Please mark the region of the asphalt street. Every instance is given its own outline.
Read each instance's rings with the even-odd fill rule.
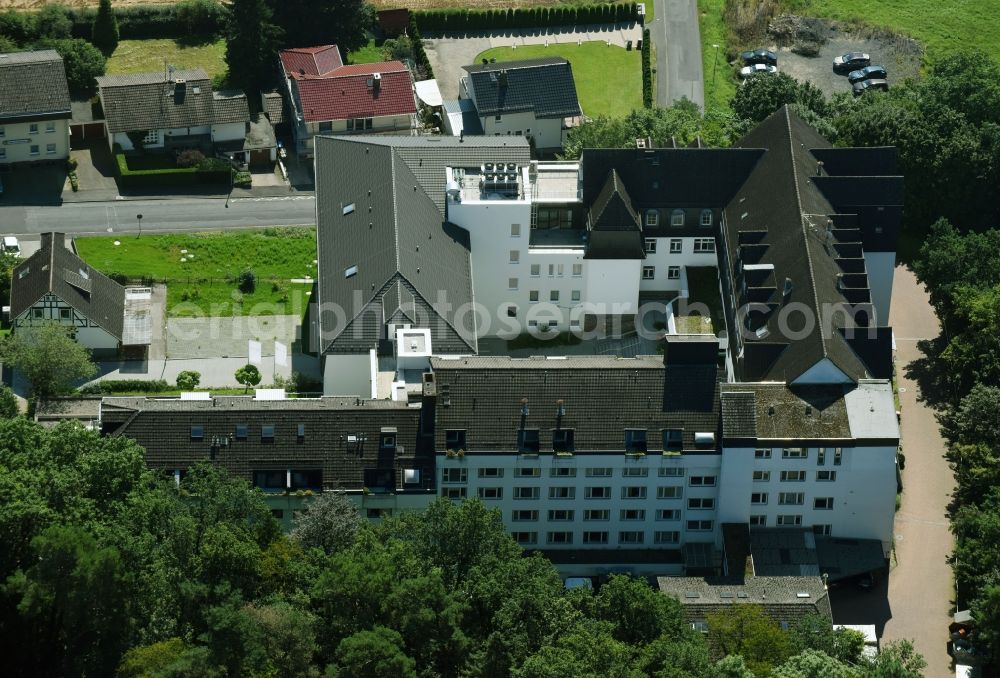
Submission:
[[[654,21],[647,25],[656,49],[657,86],[656,103],[661,106],[668,106],[686,97],[700,107],[704,106],[703,72],[697,0],[654,0]]]
[[[313,196],[291,196],[271,198],[245,198],[229,200],[227,208],[225,198],[181,198],[165,200],[122,200],[106,202],[77,203],[60,206],[0,206],[0,234],[36,234],[49,231],[58,231],[73,234],[135,233],[140,230],[137,215],[142,214],[141,232],[157,232],[245,228],[284,225],[311,225],[315,223],[315,202]]]

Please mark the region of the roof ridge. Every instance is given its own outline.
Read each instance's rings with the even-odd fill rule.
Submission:
[[[396,184],[396,166],[397,154],[395,148],[390,147],[389,151],[390,159],[390,171],[392,179],[391,183],[392,189],[393,223],[394,235],[395,263],[395,267],[397,274],[402,274],[401,269],[400,250],[399,223],[398,216],[399,210],[397,189]]]

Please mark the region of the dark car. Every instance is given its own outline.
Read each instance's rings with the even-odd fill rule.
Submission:
[[[837,73],[846,73],[869,66],[870,64],[870,55],[862,52],[850,52],[833,59],[833,70]]]
[[[777,54],[767,49],[760,48],[752,51],[746,51],[741,53],[741,57],[745,65],[753,65],[757,64],[772,65],[777,65]]]
[[[865,80],[872,79],[887,79],[887,70],[882,65],[872,65],[861,69],[853,71],[848,74],[848,79],[851,84]]]
[[[868,79],[853,84],[853,93],[855,97],[860,96],[866,92],[872,90],[881,90],[886,91],[889,89],[888,82],[884,79]]]

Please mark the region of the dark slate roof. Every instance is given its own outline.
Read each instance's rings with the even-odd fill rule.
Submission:
[[[630,198],[616,170],[612,169],[607,175],[604,187],[590,206],[588,224],[589,237],[586,257],[594,259],[640,259],[645,257],[644,245],[639,218],[634,209]]]
[[[262,100],[265,113],[273,125],[276,125],[284,121],[285,116],[284,109],[284,98],[280,92],[276,91],[262,93]]]
[[[472,84],[473,97],[481,117],[500,115],[507,113],[533,112],[536,118],[562,118],[582,115],[574,81],[571,64],[561,57],[547,57],[535,59],[465,66]]]
[[[213,93],[213,124],[244,123],[251,121],[246,94],[239,90],[225,90]]]
[[[46,294],[53,294],[116,338],[121,340],[123,331],[125,303],[125,291],[123,287],[87,264],[65,246],[65,235],[61,233],[43,233],[39,250],[15,268],[12,275],[11,302],[11,317],[16,318],[27,311]]]
[[[445,449],[446,429],[465,429],[468,452],[517,452],[517,431],[522,428],[539,430],[541,451],[552,451],[552,429],[573,429],[576,452],[624,452],[624,430],[630,428],[646,429],[649,453],[663,452],[662,429],[683,429],[683,445],[686,450],[718,451],[718,447],[698,448],[694,443],[695,432],[719,432],[719,380],[724,376],[712,365],[665,365],[661,356],[626,358],[599,356],[580,356],[519,359],[485,356],[454,359],[431,358],[437,393],[436,418],[436,449]],[[522,398],[527,398],[528,414],[522,417]],[[565,411],[560,417],[557,412],[560,399]]]
[[[71,118],[71,105],[63,60],[55,50],[39,50],[4,54],[0,54],[0,120],[28,119],[39,116]]]
[[[213,123],[215,110],[211,80],[203,69],[173,71],[172,80],[185,80],[184,87],[179,87],[172,81],[168,81],[162,72],[122,75],[102,76],[97,79],[107,126],[110,133],[209,125]]]
[[[247,441],[234,440],[216,453],[216,464],[249,481],[254,470],[323,469],[323,489],[361,489],[364,485],[364,470],[368,468],[391,468],[395,470],[397,487],[402,487],[402,469],[414,468],[422,471],[420,490],[434,487],[434,462],[430,447],[422,445],[419,432],[421,410],[399,402],[338,397],[271,400],[257,400],[252,396],[217,396],[209,400],[182,400],[177,398],[105,397],[101,407],[102,427],[106,433],[135,439],[146,451],[147,464],[156,469],[183,469],[208,458],[212,437],[234,437],[237,424],[249,426]],[[383,428],[395,429],[397,449],[389,452],[379,450],[379,435]],[[275,425],[275,440],[270,442],[261,441],[261,425]],[[191,440],[191,425],[203,426],[203,440]],[[300,443],[297,435],[299,423],[305,426],[304,436]],[[352,444],[347,436],[355,436],[364,442]]]
[[[832,621],[832,611],[828,592],[820,576],[762,576],[743,579],[716,577],[657,577],[657,583],[661,592],[674,597],[680,601],[686,622],[706,622],[707,615],[717,613],[734,604],[759,604],[766,615],[776,622],[791,624],[810,614],[819,614]]]
[[[316,145],[319,276],[319,302],[322,307],[338,307],[342,313],[324,312],[321,319],[321,348],[326,352],[352,352],[373,348],[380,326],[400,311],[410,316],[430,311],[424,316],[432,331],[432,345],[435,351],[464,353],[476,351],[475,329],[456,322],[455,310],[473,300],[467,232],[445,222],[434,203],[423,190],[417,178],[391,144],[373,143],[358,137],[317,137]],[[440,302],[440,296],[451,306],[442,318],[431,306]]]

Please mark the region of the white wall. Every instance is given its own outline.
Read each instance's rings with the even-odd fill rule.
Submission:
[[[323,357],[323,395],[343,395],[367,398],[371,397],[371,373],[369,352],[355,354],[329,354]]]
[[[599,308],[606,308],[605,312],[595,311],[606,315],[617,315],[636,312],[638,308],[638,298],[643,260],[618,260],[588,259],[586,266],[586,284],[584,296],[585,301]]]
[[[562,119],[537,119],[532,111],[523,113],[503,114],[500,121],[496,121],[496,116],[486,116],[480,118],[485,135],[492,136],[520,135],[534,137],[536,148],[561,148],[564,140]]]
[[[668,278],[668,271],[670,266],[691,267],[717,267],[717,256],[715,252],[703,253],[694,253],[694,237],[678,237],[664,238],[655,238],[656,243],[655,252],[648,252],[642,266],[653,266],[655,270],[653,280],[640,280],[640,291],[674,291],[679,292],[682,288],[682,278],[672,280]],[[681,241],[681,253],[670,253],[671,241]],[[711,230],[706,228],[707,233],[704,237],[712,237]]]
[[[895,266],[895,252],[869,252],[865,251],[864,256],[871,291],[872,301],[875,306],[877,326],[888,326]]]
[[[4,154],[0,159],[0,164],[7,163],[62,160],[68,157],[69,149],[69,121],[65,119],[17,123],[0,123],[0,129],[3,133],[0,139],[0,151]],[[31,125],[37,125],[37,132],[31,133]],[[53,151],[49,153],[48,146],[54,145]],[[47,129],[50,124],[52,129]]]
[[[111,335],[97,324],[76,312],[73,308],[53,295],[47,295],[16,318],[14,322],[15,326],[31,326],[34,322],[42,323],[57,322],[67,327],[74,327],[76,341],[89,349],[97,351],[117,351],[119,344],[118,339]],[[36,317],[36,309],[41,309],[41,317]],[[68,312],[68,317],[64,317],[64,312]]]

